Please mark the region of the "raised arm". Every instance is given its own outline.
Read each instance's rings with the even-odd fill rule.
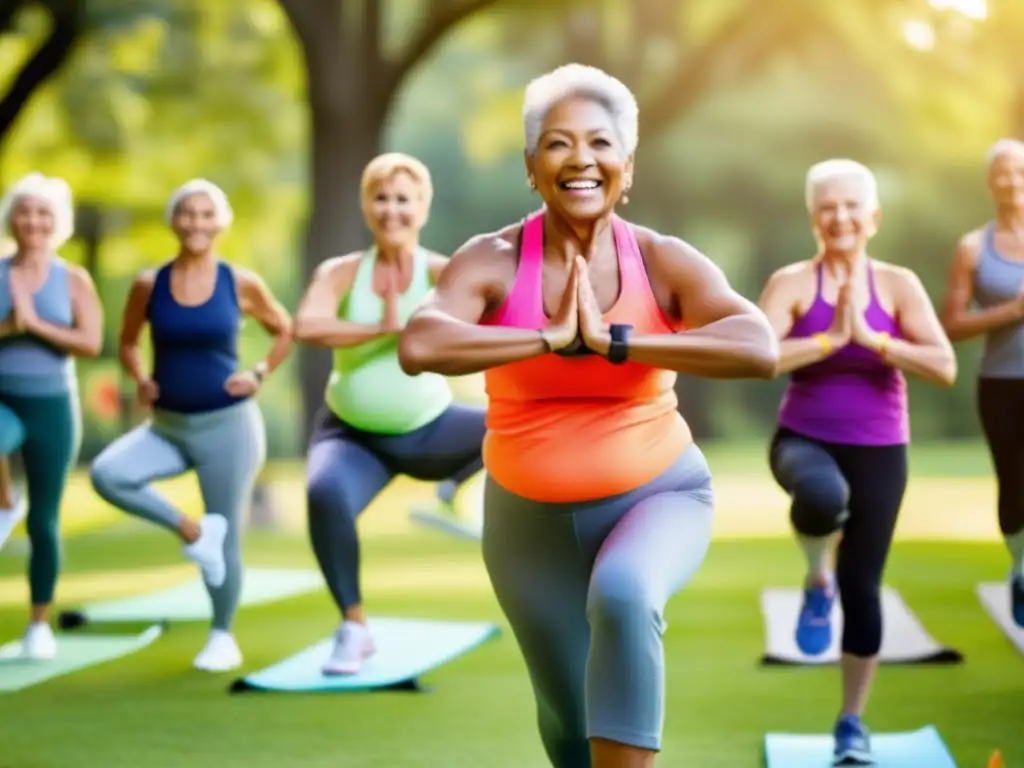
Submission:
[[[978,310],[972,309],[974,290],[974,274],[981,245],[982,233],[974,232],[961,239],[957,247],[949,274],[946,291],[940,313],[942,326],[951,341],[956,342],[986,334],[995,329],[1024,319],[1024,295],[996,306]]]
[[[147,321],[147,311],[155,277],[155,270],[146,270],[138,275],[132,283],[123,312],[118,351],[119,359],[123,368],[137,385],[149,380],[149,374],[144,371],[139,348],[139,343],[142,331]]]
[[[949,387],[954,384],[957,373],[957,361],[951,344],[944,331],[925,289],[916,274],[907,269],[900,268],[893,273],[899,283],[896,295],[896,307],[903,339],[891,339],[875,335],[873,346],[889,364],[941,386]]]
[[[571,279],[565,295],[572,298],[571,307],[563,306],[548,328],[542,331],[507,327],[477,325],[487,310],[499,304],[514,279],[516,265],[514,244],[500,236],[491,234],[474,238],[456,252],[440,275],[434,290],[418,307],[399,337],[399,360],[403,370],[410,375],[432,372],[453,376],[472,374],[494,367],[538,356],[568,345],[576,335],[575,281]]]
[[[657,279],[669,286],[686,330],[675,334],[634,335],[629,341],[628,360],[692,375],[713,378],[756,378],[769,379],[774,376],[779,354],[778,341],[766,317],[758,307],[731,288],[722,270],[696,249],[675,238],[660,238],[655,247],[651,266]]]
[[[292,324],[290,316],[284,307],[274,296],[262,278],[253,272],[244,269],[236,268],[235,273],[241,311],[256,320],[273,339],[271,348],[265,360],[255,366],[260,378],[276,369],[285,359],[290,351],[292,340]]]
[[[95,357],[100,354],[102,347],[103,323],[103,313],[94,283],[86,270],[80,267],[68,267],[68,273],[74,322],[71,327],[56,325],[46,321],[33,314],[26,330],[41,339],[73,356],[82,357]]]
[[[843,321],[850,317],[840,318],[836,326],[827,332],[800,338],[786,338],[793,327],[795,300],[793,291],[798,275],[794,273],[794,267],[790,266],[777,271],[768,279],[759,301],[760,306],[779,341],[779,359],[774,375],[781,375],[825,359],[849,342],[850,330],[848,321],[844,332]],[[847,303],[842,296],[836,305],[845,307]]]
[[[294,325],[294,338],[301,342],[331,348],[355,346],[389,333],[380,323],[372,324],[354,323],[338,318],[338,308],[341,300],[351,289],[361,254],[355,253],[325,261],[318,267],[310,284],[300,303]]]

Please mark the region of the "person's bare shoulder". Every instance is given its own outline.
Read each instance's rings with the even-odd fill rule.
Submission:
[[[454,253],[446,266],[443,277],[445,282],[454,281],[460,282],[469,278],[486,292],[489,302],[501,302],[514,282],[518,265],[521,224],[516,223],[496,231],[477,235],[471,238]]]

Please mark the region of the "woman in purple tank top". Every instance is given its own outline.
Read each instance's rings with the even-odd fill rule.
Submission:
[[[806,655],[821,655],[832,645],[831,616],[837,588],[844,613],[841,664],[844,684],[842,710],[835,726],[835,764],[872,764],[869,734],[860,719],[868,698],[882,638],[881,586],[882,576],[907,481],[908,409],[904,371],[944,386],[951,386],[956,376],[956,359],[918,276],[908,269],[869,259],[865,246],[876,230],[880,215],[876,183],[869,169],[850,160],[830,160],[813,166],[807,175],[806,200],[819,250],[816,257],[784,267],[770,276],[760,303],[781,341],[778,374],[791,373],[770,452],[771,469],[778,483],[792,497],[791,520],[809,566],[796,632],[797,645]]]

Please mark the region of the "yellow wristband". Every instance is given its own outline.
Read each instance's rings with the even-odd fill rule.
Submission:
[[[825,354],[830,354],[832,351],[832,346],[830,341],[826,334],[822,333],[816,333],[813,337],[819,345]]]
[[[878,334],[879,338],[878,353],[883,359],[887,350],[888,343],[890,339],[890,334],[883,332]]]

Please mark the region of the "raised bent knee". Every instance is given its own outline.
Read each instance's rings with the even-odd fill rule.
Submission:
[[[124,475],[117,464],[102,454],[92,462],[90,469],[90,480],[94,489],[101,498],[116,505],[120,495],[123,491],[132,487],[132,483]]]
[[[642,581],[634,576],[612,571],[603,572],[599,570],[594,574],[588,596],[587,615],[592,627],[625,628],[639,629],[648,628],[660,631],[662,619],[662,608]]]
[[[791,510],[791,519],[794,529],[802,535],[814,537],[826,536],[838,531],[846,519],[849,499],[849,488],[844,478],[836,472],[829,471],[803,474],[797,478],[791,491],[793,500]]]

